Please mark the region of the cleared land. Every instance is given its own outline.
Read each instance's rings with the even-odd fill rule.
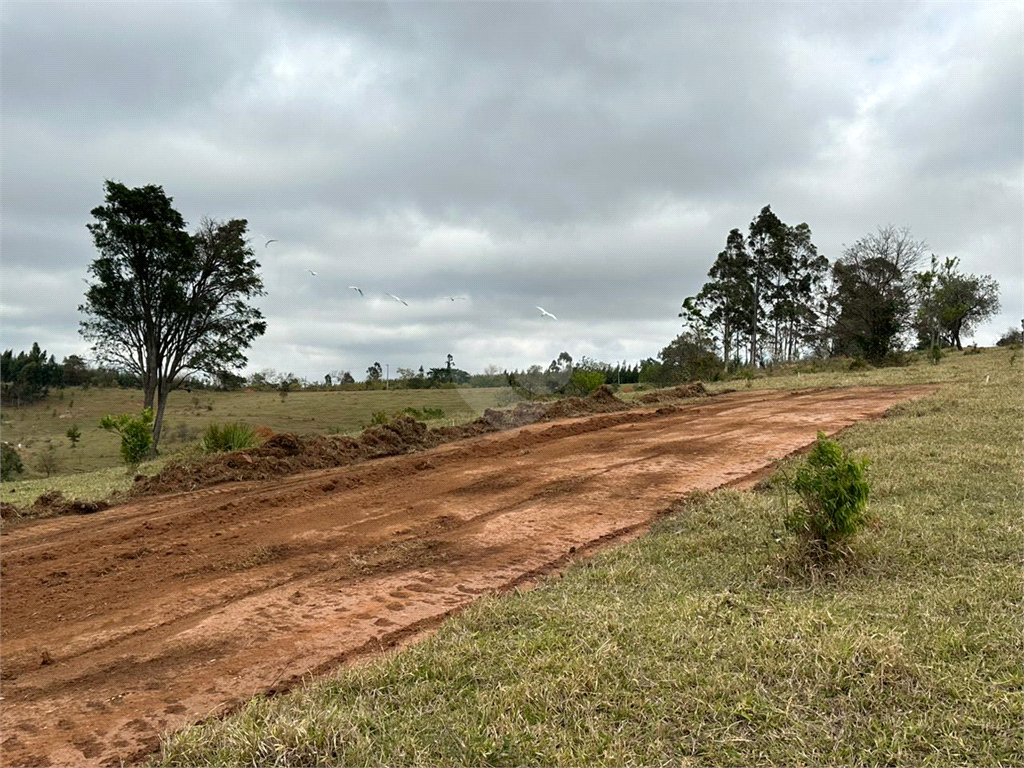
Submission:
[[[240,483],[133,503],[91,516],[48,520],[2,533],[2,691],[0,758],[5,765],[100,765],[135,759],[156,748],[159,734],[237,705],[255,694],[290,687],[304,675],[325,671],[348,659],[400,643],[490,591],[508,589],[559,567],[584,550],[643,531],[682,494],[743,480],[780,457],[809,444],[818,430],[832,433],[933,388],[866,387],[802,392],[750,391],[658,410],[632,411],[535,426],[481,437],[424,452],[259,483]]]

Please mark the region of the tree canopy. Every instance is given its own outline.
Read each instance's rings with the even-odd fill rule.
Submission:
[[[105,182],[105,204],[91,210],[95,221],[87,226],[101,255],[88,267],[92,277],[81,312],[80,334],[93,345],[98,360],[138,374],[143,382],[144,407],[155,407],[154,448],[158,444],[167,396],[192,371],[217,377],[248,362],[244,350],[267,329],[261,312],[247,302],[264,293],[258,265],[247,239],[247,221],[239,218],[222,223],[205,218],[192,236],[186,230],[186,223],[160,185],[132,188],[110,180]]]
[[[901,337],[910,327],[914,311],[914,270],[925,250],[927,244],[914,238],[909,229],[890,226],[882,227],[846,248],[832,268],[838,314],[832,333],[834,354],[846,354],[864,358],[872,362],[880,362],[891,352],[901,347]]]
[[[745,347],[747,361],[758,365],[766,357],[775,360],[794,359],[812,342],[818,329],[821,289],[829,262],[817,253],[807,223],[791,226],[781,221],[768,205],[750,222],[746,237],[738,228],[729,231],[725,246],[708,272],[709,280],[696,295],[684,299],[680,314],[687,321],[688,332],[700,338],[710,333],[720,339],[724,361],[733,364]]]

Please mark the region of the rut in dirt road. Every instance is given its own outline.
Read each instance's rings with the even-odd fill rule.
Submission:
[[[6,531],[0,537],[0,696],[0,761],[4,765],[103,765],[138,759],[157,747],[159,734],[225,710],[258,693],[289,687],[304,675],[325,672],[346,659],[375,652],[432,625],[486,591],[503,589],[544,572],[581,549],[643,531],[673,500],[693,489],[709,489],[747,477],[776,459],[810,443],[820,429],[830,434],[861,419],[878,416],[895,403],[932,391],[921,387],[742,393],[656,410],[613,413],[492,434],[426,451],[268,481],[239,483],[139,501],[84,517],[53,519]]]

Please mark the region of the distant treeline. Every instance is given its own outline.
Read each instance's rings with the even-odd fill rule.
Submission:
[[[134,388],[140,386],[139,377],[109,368],[91,367],[78,355],[67,356],[59,363],[35,342],[29,352],[22,351],[15,355],[12,350],[5,350],[0,357],[0,399],[4,404],[15,405],[45,398],[50,389],[71,386],[129,387]]]

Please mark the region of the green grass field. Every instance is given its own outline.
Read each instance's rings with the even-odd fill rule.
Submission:
[[[580,564],[531,592],[485,598],[413,647],[350,668],[280,697],[255,700],[233,715],[170,736],[155,764],[178,765],[1018,765],[1024,763],[1022,643],[1024,416],[1020,352],[988,350],[978,355],[952,355],[940,365],[852,372],[832,371],[754,380],[750,386],[817,386],[934,381],[943,384],[934,396],[894,409],[889,418],[851,427],[839,439],[854,455],[871,457],[872,509],[878,523],[858,539],[849,565],[824,572],[793,567],[791,540],[781,532],[782,510],[773,493],[722,491],[681,500],[651,534]]]
[[[240,421],[280,432],[310,433],[357,432],[368,423],[375,411],[396,412],[408,407],[442,409],[446,418],[435,423],[462,423],[479,415],[485,408],[498,406],[510,390],[497,389],[454,389],[290,392],[283,400],[277,392],[173,392],[169,398],[161,447],[162,459],[139,467],[142,474],[154,474],[169,458],[195,444],[209,424]],[[93,499],[105,497],[132,484],[119,457],[119,437],[98,427],[103,415],[141,411],[143,394],[137,390],[97,388],[68,388],[40,402],[20,407],[4,407],[0,435],[4,441],[25,446],[20,452],[26,472],[15,480],[0,485],[2,500],[25,505],[47,490],[59,489],[70,498]],[[48,479],[38,467],[39,456],[53,445],[59,470]],[[65,434],[72,424],[77,424],[83,436],[74,449]]]

